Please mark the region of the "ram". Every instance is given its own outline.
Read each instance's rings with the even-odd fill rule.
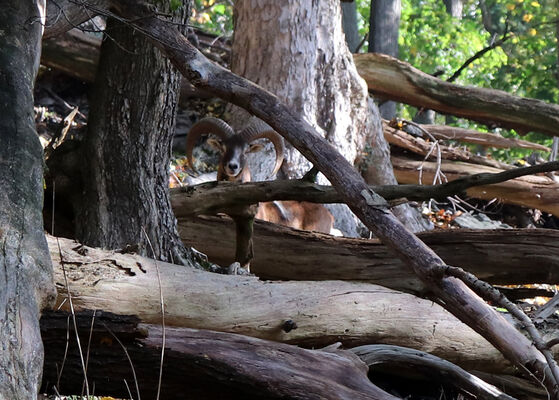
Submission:
[[[217,174],[217,181],[251,182],[251,175],[246,156],[248,153],[260,151],[264,145],[254,142],[258,139],[264,138],[270,140],[274,146],[276,155],[275,163],[272,175],[278,171],[283,161],[284,148],[282,138],[268,125],[261,120],[253,119],[246,128],[236,133],[230,125],[218,118],[209,117],[201,120],[194,124],[188,133],[186,145],[186,154],[189,165],[193,170],[192,152],[199,138],[203,135],[214,135],[208,139],[208,144],[219,151],[221,156],[219,162]],[[328,233],[333,232],[333,215],[323,206],[315,203],[291,201],[275,201],[273,202],[260,203],[256,218],[275,223],[299,229]]]

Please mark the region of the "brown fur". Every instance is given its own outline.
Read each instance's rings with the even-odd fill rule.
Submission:
[[[278,202],[272,202],[260,203],[258,211],[255,217],[262,220],[294,228],[304,230],[320,232],[329,234],[333,226],[334,219],[332,215],[323,205],[309,202],[287,201],[282,201]]]

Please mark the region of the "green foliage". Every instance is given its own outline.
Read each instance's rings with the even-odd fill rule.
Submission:
[[[205,31],[216,35],[229,37],[232,36],[233,30],[233,4],[231,0],[194,0],[191,22],[193,26],[201,28]]]
[[[493,0],[465,1],[462,19],[450,17],[441,0],[402,0],[402,10],[399,43],[400,59],[429,74],[442,73],[440,79],[447,79],[473,55],[507,33],[512,35],[503,45],[488,52],[468,66],[461,74],[455,83],[503,90],[519,96],[530,97],[553,103],[559,102],[559,92],[557,80],[557,51],[556,22],[559,14],[556,0]],[[370,0],[357,0],[359,16],[363,23],[361,34],[367,33]],[[493,155],[508,160],[523,156],[527,150],[496,150]],[[531,132],[525,139],[550,145],[551,138]],[[415,113],[415,108],[404,106],[400,110],[402,118],[412,118]],[[458,120],[455,124],[484,131],[486,127],[476,125],[468,121]],[[505,136],[517,136],[515,132],[499,130]],[[445,123],[445,116],[438,116],[438,122]]]
[[[173,12],[178,10],[182,5],[182,0],[169,0],[170,6],[170,10],[173,11]]]

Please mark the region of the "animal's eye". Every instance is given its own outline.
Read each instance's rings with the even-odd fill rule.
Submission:
[[[259,143],[254,143],[256,144],[251,144],[247,151],[245,152],[250,153],[261,151],[264,147],[264,145]]]
[[[220,152],[224,152],[224,146],[222,142],[218,139],[211,137],[207,139],[207,144],[209,145],[216,150]]]

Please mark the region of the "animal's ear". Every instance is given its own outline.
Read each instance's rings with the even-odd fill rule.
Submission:
[[[255,144],[251,144],[247,152],[248,153],[253,153],[261,151],[264,147],[264,145],[260,143],[253,143]]]
[[[214,137],[209,137],[207,140],[208,145],[209,145],[216,150],[221,153],[224,153],[225,149],[225,147],[222,141]]]

